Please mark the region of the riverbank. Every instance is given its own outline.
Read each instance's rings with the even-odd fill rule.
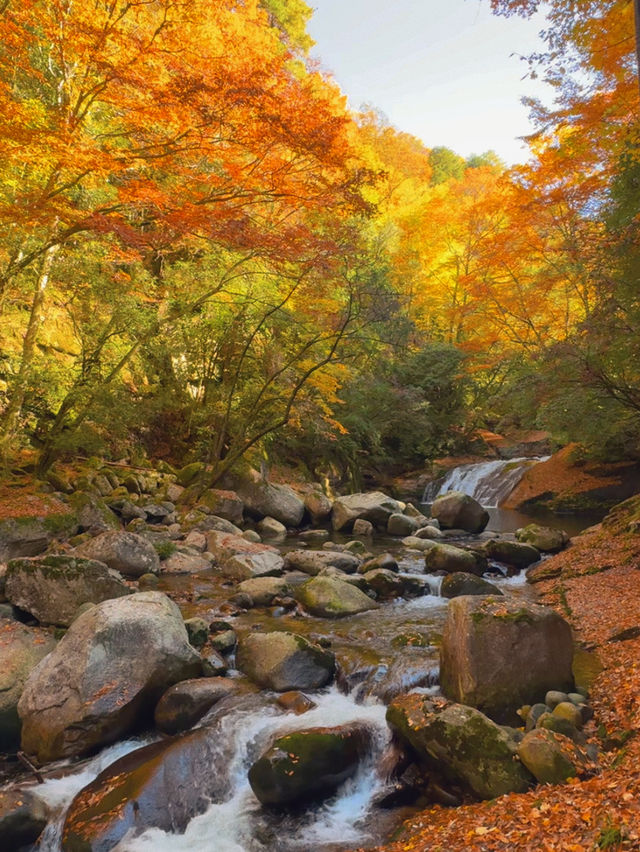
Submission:
[[[612,511],[603,523],[574,539],[571,548],[543,564],[547,579],[537,583],[542,602],[553,606],[571,622],[579,644],[596,653],[603,668],[591,686],[591,700],[596,713],[594,737],[601,750],[599,774],[564,786],[539,787],[527,794],[503,796],[497,800],[455,808],[433,807],[408,820],[392,843],[379,847],[378,852],[437,852],[441,850],[491,852],[519,850],[550,852],[586,852],[599,849],[632,850],[640,849],[640,632],[640,498],[633,498]]]

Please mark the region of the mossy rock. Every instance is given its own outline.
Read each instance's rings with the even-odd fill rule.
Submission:
[[[340,618],[378,608],[377,604],[363,592],[354,586],[337,578],[322,576],[318,576],[304,583],[295,589],[295,597],[305,608],[310,613],[319,617]]]
[[[444,577],[441,584],[440,593],[442,597],[449,599],[463,595],[492,595],[502,596],[503,592],[496,586],[481,577],[471,574],[463,572],[455,572]]]
[[[249,769],[249,781],[255,795],[262,804],[280,806],[298,804],[330,795],[339,785],[355,774],[361,759],[365,756],[371,738],[364,726],[350,725],[338,728],[316,728],[299,731],[276,739],[271,746]]]
[[[401,696],[393,701],[387,712],[387,721],[394,733],[410,746],[424,764],[435,769],[451,782],[460,785],[479,799],[489,799],[512,792],[525,792],[532,784],[533,778],[514,753],[514,742],[507,732],[478,710],[467,706],[435,700],[420,695],[410,694]]]
[[[546,784],[560,784],[579,774],[580,768],[586,763],[586,758],[575,746],[572,741],[565,736],[543,728],[539,728],[528,732],[518,747],[518,754],[522,762],[533,775],[538,782]]]

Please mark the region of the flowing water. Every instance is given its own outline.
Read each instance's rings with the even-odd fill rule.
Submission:
[[[227,773],[226,795],[190,821],[183,835],[174,835],[155,829],[121,840],[115,852],[327,852],[378,845],[406,813],[383,811],[375,805],[389,783],[377,770],[390,737],[385,720],[386,705],[397,695],[410,690],[437,692],[439,644],[448,601],[439,596],[440,578],[426,576],[425,594],[410,600],[400,599],[383,604],[378,610],[338,620],[313,618],[299,611],[285,612],[278,608],[253,610],[233,616],[224,615],[224,603],[236,588],[211,571],[195,576],[164,576],[160,588],[173,596],[186,618],[197,614],[209,620],[225,618],[239,635],[255,630],[285,630],[326,641],[336,656],[340,669],[338,684],[312,697],[318,706],[301,716],[284,713],[274,705],[251,710],[233,710],[221,720],[220,766],[212,766],[212,771]],[[338,726],[354,722],[366,724],[372,735],[370,752],[355,775],[324,803],[287,816],[261,807],[251,790],[247,776],[249,766],[276,736],[301,728]],[[112,762],[151,740],[130,740],[108,748],[75,774],[45,782],[34,790],[56,813],[37,847],[40,852],[60,852],[63,817],[73,797]],[[442,487],[485,494],[485,502],[495,503],[535,459],[467,466],[451,471]],[[390,551],[398,561],[401,573],[424,576],[424,555],[404,549],[397,539],[376,538],[374,552]],[[511,594],[534,597],[523,573],[507,579],[498,569],[492,580]],[[505,514],[493,508],[490,526],[496,531],[515,528],[533,520],[517,513]],[[293,538],[283,545],[283,550],[299,547]],[[500,477],[507,477],[509,485],[499,482]]]
[[[521,458],[506,460],[496,460],[459,466],[452,469],[443,477],[428,484],[425,490],[422,503],[431,503],[437,497],[452,491],[458,491],[472,496],[486,508],[497,507],[506,499],[523,477],[526,470],[541,461],[547,458]]]

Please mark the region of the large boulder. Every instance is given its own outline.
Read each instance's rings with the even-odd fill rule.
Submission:
[[[327,576],[318,576],[303,583],[295,589],[294,596],[308,612],[315,616],[329,618],[340,618],[379,608],[377,604],[362,591],[353,585],[335,577]]]
[[[552,609],[509,597],[484,597],[462,596],[450,600],[441,646],[441,689],[448,698],[477,708],[498,721],[512,724],[518,721],[516,710],[524,704],[533,704],[550,689],[570,691],[573,684],[572,666],[573,648],[571,629],[568,623]]]
[[[470,496],[462,493],[453,491],[437,498],[431,508],[431,515],[438,520],[442,529],[461,529],[471,533],[481,533],[485,528],[489,520],[489,513],[482,507],[480,503]]]
[[[94,494],[78,491],[69,496],[69,502],[76,516],[78,526],[81,532],[89,532],[95,535],[102,531],[109,530],[118,530],[122,527],[119,519],[102,498]]]
[[[441,596],[449,599],[464,595],[493,595],[502,596],[503,592],[498,587],[481,577],[471,574],[463,572],[454,572],[444,577],[441,584],[440,591]]]
[[[261,552],[238,554],[226,560],[220,567],[221,573],[226,577],[239,581],[263,577],[277,577],[283,573],[284,562],[279,553],[265,550]]]
[[[258,519],[268,516],[274,518],[287,527],[298,527],[302,521],[305,509],[304,504],[295,492],[289,486],[271,483],[256,474],[249,480],[245,479],[237,487],[238,494],[244,502],[246,514]]]
[[[386,529],[387,522],[391,515],[402,512],[403,505],[382,492],[366,492],[353,494],[337,498],[333,503],[332,516],[332,526],[335,531],[350,531],[355,520],[360,519],[368,520],[375,526]]]
[[[284,559],[285,569],[289,571],[300,571],[311,576],[317,576],[327,567],[332,566],[348,574],[355,573],[358,569],[362,560],[357,556],[348,552],[307,550],[293,550],[285,554]]]
[[[567,545],[569,541],[569,537],[564,531],[541,526],[536,524],[531,524],[516,531],[516,538],[520,541],[531,545],[543,553],[555,553],[564,549]]]
[[[320,688],[328,684],[333,678],[335,670],[335,658],[332,653],[311,643],[301,636],[285,632],[252,633],[239,640],[236,655],[236,666],[258,685],[279,692],[286,692],[290,690],[311,690]]]
[[[22,556],[34,556],[44,552],[53,539],[69,537],[77,531],[78,526],[75,514],[70,511],[68,506],[51,498],[47,502],[43,496],[44,503],[48,514],[38,515],[35,505],[33,515],[13,517],[5,517],[0,520],[0,563]]]
[[[462,572],[480,576],[487,570],[488,566],[486,558],[478,552],[459,548],[452,545],[436,544],[425,551],[425,565],[428,572],[442,571],[447,573]]]
[[[55,648],[55,642],[51,636],[42,629],[29,627],[8,619],[0,619],[0,751],[16,751],[20,743],[20,721],[17,709],[19,700],[29,675],[42,659]]]
[[[511,541],[503,539],[489,539],[484,546],[484,550],[488,558],[513,567],[519,569],[526,568],[540,560],[540,553],[536,548],[529,544]]]
[[[116,847],[125,835],[134,836],[152,827],[171,833],[182,833],[191,819],[206,810],[211,802],[222,799],[227,782],[224,764],[220,765],[220,733],[208,728],[200,728],[186,734],[162,740],[134,751],[117,760],[101,773],[74,798],[65,819],[62,835],[62,852],[108,852]]]
[[[513,792],[525,792],[532,784],[533,778],[516,756],[514,743],[506,732],[485,715],[471,707],[434,700],[423,695],[407,694],[394,700],[387,710],[387,720],[392,730],[415,751],[423,763],[435,769],[451,782],[460,785],[479,799],[490,799]]]
[[[177,606],[163,593],[146,592],[103,602],[91,608],[76,619],[56,648],[34,670],[27,681],[17,709],[22,720],[22,749],[43,763],[61,758],[83,755],[112,742],[136,728],[149,717],[159,696],[175,682],[200,675],[202,667],[200,656],[188,643],[186,628]]]
[[[51,555],[42,557],[15,559],[10,562],[7,569],[5,594],[11,603],[34,616],[40,623],[66,626],[70,625],[80,606],[86,603],[99,603],[103,601],[128,595],[130,591],[119,573],[108,567],[103,562],[66,555]]]
[[[262,804],[277,806],[295,805],[330,795],[342,783],[355,774],[361,759],[365,757],[370,741],[369,731],[362,726],[352,724],[334,728],[314,728],[299,731],[277,738],[266,752],[251,766],[248,777],[253,792]]]
[[[137,578],[147,573],[159,573],[159,557],[153,545],[144,537],[135,533],[118,530],[104,532],[76,547],[74,552],[79,556],[100,561],[127,577]]]

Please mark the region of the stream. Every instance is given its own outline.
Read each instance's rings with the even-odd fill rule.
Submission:
[[[117,852],[306,852],[331,852],[378,845],[408,816],[407,809],[386,810],[375,805],[390,784],[377,770],[390,736],[385,720],[386,705],[397,695],[410,690],[437,693],[439,647],[448,601],[439,595],[440,577],[427,576],[426,594],[412,599],[399,599],[383,604],[379,610],[336,620],[316,618],[297,611],[287,612],[277,607],[255,609],[234,614],[224,608],[235,586],[209,570],[196,575],[162,576],[159,588],[177,601],[185,618],[197,616],[228,621],[238,635],[257,630],[286,630],[317,640],[320,636],[335,654],[341,671],[335,685],[311,696],[317,707],[297,717],[274,706],[232,711],[222,718],[220,761],[211,771],[225,771],[227,779],[225,796],[189,822],[184,834],[176,835],[155,829],[119,841]],[[322,804],[287,814],[262,808],[250,789],[247,776],[250,765],[276,735],[318,726],[338,726],[353,722],[365,723],[371,733],[371,748],[356,774]],[[73,797],[111,763],[129,752],[152,741],[152,736],[144,736],[109,747],[75,773],[46,781],[32,791],[58,814],[48,825],[38,847],[41,852],[60,852],[63,817]],[[424,554],[402,548],[399,539],[380,535],[369,548],[373,554],[389,552],[397,559],[401,573],[424,577]],[[491,581],[509,593],[531,599],[536,595],[522,573],[507,578],[496,565]],[[489,528],[495,533],[504,533],[531,522],[533,518],[493,509]],[[556,517],[553,525],[569,527],[572,532],[590,523],[590,519],[575,519],[571,525]],[[294,535],[280,544],[282,552],[301,546]],[[486,532],[477,537],[467,536],[460,540],[467,545],[489,538]],[[349,537],[331,534],[334,543],[345,543]],[[239,672],[230,670],[231,677],[241,677]]]

